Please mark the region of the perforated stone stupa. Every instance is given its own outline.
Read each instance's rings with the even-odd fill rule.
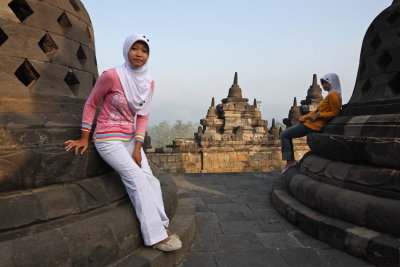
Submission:
[[[91,145],[87,153],[77,156],[64,150],[64,141],[80,138],[80,127],[83,106],[98,75],[96,62],[93,31],[90,19],[82,3],[78,0],[0,0],[0,216],[0,266],[104,266],[130,254],[142,244],[138,222],[120,180],[100,158]],[[171,215],[176,203],[176,188],[173,182],[165,180],[162,185],[167,213]]]
[[[396,0],[392,5],[380,13],[370,25],[364,37],[355,87],[350,101],[343,107],[340,115],[327,124],[322,133],[313,133],[308,136],[308,143],[312,151],[304,157],[298,167],[290,170],[287,175],[287,183],[290,196],[278,190],[274,193],[275,207],[291,221],[304,229],[310,234],[325,241],[336,247],[365,258],[380,266],[400,266],[400,153],[400,40],[399,36],[400,22],[400,1]],[[297,200],[307,207],[302,208],[293,198]]]

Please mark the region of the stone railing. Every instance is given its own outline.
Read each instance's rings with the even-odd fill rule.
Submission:
[[[265,171],[279,170],[284,166],[285,162],[281,160],[281,156],[280,141],[276,139],[268,141],[266,145],[260,146],[250,146],[236,145],[233,140],[231,146],[217,147],[199,148],[193,145],[193,141],[189,139],[180,139],[178,143],[182,146],[178,147],[167,147],[154,149],[146,149],[147,158],[154,163],[160,169],[172,173],[176,173],[180,172],[187,173],[242,172]],[[295,154],[295,159],[301,159],[305,153],[310,150],[307,144],[306,137],[293,139]],[[184,148],[190,147],[189,150]]]

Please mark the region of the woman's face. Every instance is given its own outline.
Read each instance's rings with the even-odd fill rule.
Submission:
[[[128,53],[128,58],[130,63],[135,67],[141,67],[146,64],[147,61],[149,56],[149,53],[147,45],[143,42],[139,41],[136,41],[131,47]]]
[[[321,84],[325,92],[326,91],[330,91],[331,87],[331,84],[324,80],[321,80]]]

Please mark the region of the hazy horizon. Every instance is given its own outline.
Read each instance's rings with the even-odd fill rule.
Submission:
[[[149,63],[149,70],[155,81],[156,87],[149,125],[155,125],[165,120],[172,124],[177,120],[196,122],[205,117],[213,96],[217,105],[228,95],[228,91],[233,81],[234,73],[238,72],[239,82],[243,95],[252,105],[254,97],[261,102],[262,119],[268,120],[270,126],[274,117],[279,123],[286,117],[295,97],[299,101],[305,99],[307,91],[312,82],[313,73],[319,77],[328,72],[335,72],[340,76],[343,92],[343,104],[347,103],[351,96],[355,82],[363,36],[373,19],[383,10],[391,4],[392,0],[339,0],[334,2],[325,0],[287,1],[283,4],[276,1],[259,0],[243,1],[190,1],[176,0],[168,1],[154,0],[133,4],[132,1],[122,0],[112,2],[101,0],[96,1],[82,0],[91,18],[94,28],[97,58],[99,73],[123,63],[122,46],[125,38],[130,34],[139,32],[144,34],[150,39],[151,49]]]

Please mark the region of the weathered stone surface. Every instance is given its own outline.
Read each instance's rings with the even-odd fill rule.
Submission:
[[[30,222],[19,220],[15,218],[13,227],[19,227],[16,231],[8,233],[3,231],[0,237],[0,254],[4,254],[6,262],[9,253],[9,249],[15,240],[21,241],[17,251],[13,249],[11,259],[23,262],[30,258],[31,262],[35,263],[32,259],[32,253],[39,255],[37,261],[43,265],[61,265],[88,264],[93,261],[101,265],[113,262],[117,259],[124,257],[135,249],[142,245],[142,241],[139,224],[129,199],[125,198],[115,203],[108,202],[104,203],[105,196],[100,199],[95,199],[99,193],[93,194],[93,191],[110,184],[101,177],[92,181],[97,187],[85,187],[87,196],[79,200],[74,197],[70,198],[68,203],[68,189],[77,185],[55,186],[33,190],[31,195],[24,193],[17,196],[8,196],[20,207],[25,209],[22,213],[32,220],[38,219],[29,215],[31,210],[36,216],[43,208],[44,217],[40,226],[33,225],[22,227]],[[167,178],[162,188],[164,196],[173,194],[176,190],[174,182]],[[81,211],[73,207],[76,201],[89,201],[86,205],[79,203],[82,207],[91,209],[97,205],[106,204],[91,212]],[[55,228],[62,233],[62,241],[68,242],[68,248],[55,244],[59,242],[56,235],[52,234]],[[37,242],[57,246],[50,250],[51,255],[47,257],[43,252],[48,250],[37,245]],[[190,223],[192,229],[196,227],[185,218],[173,218],[179,220],[177,228]],[[19,249],[32,247],[33,245],[39,248],[22,254],[23,258],[19,259]],[[48,261],[54,261],[62,262],[58,264],[44,264]],[[41,206],[32,207],[33,203],[38,203],[40,198]],[[43,242],[42,237],[49,240],[54,236],[54,240]],[[0,207],[9,207],[9,205],[1,203]],[[170,209],[169,203],[165,203],[166,209]],[[2,211],[12,215],[14,211]],[[38,197],[36,202],[29,196]],[[191,243],[188,238],[185,242]],[[109,188],[108,193],[113,189]],[[57,218],[59,220],[51,220]]]
[[[133,251],[133,249],[143,245],[143,241],[141,234],[139,221],[135,215],[135,211],[130,204],[121,206],[122,207],[115,211],[113,217],[119,219],[115,220],[108,219],[108,222],[104,222],[111,228],[112,232],[115,237],[116,243],[118,247],[118,253],[115,258],[117,259],[129,254]]]
[[[344,221],[333,219],[325,219],[324,222],[319,225],[319,229],[318,238],[323,241],[338,249],[342,249],[344,248],[344,244],[347,233],[347,229],[353,226],[352,224],[344,222]]]
[[[75,155],[64,150],[66,140],[79,138],[83,105],[97,78],[97,67],[94,46],[94,36],[89,16],[80,0],[26,0],[20,1],[0,1],[0,35],[8,37],[1,40],[0,65],[0,214],[5,214],[0,223],[0,266],[102,266],[110,264],[124,257],[143,244],[139,224],[119,177],[102,161],[91,145],[85,155]],[[162,184],[163,195],[168,200],[164,202],[168,215],[174,215],[176,206],[177,190],[173,180],[167,178]],[[195,220],[187,229],[195,230]],[[189,237],[185,236],[186,247],[190,245]],[[23,12],[14,11],[23,6]]]
[[[1,261],[0,265],[3,266],[12,266],[13,264],[13,255],[12,251],[13,251],[12,245],[12,241],[7,241],[9,242],[4,242],[0,247],[0,255]]]
[[[174,153],[165,153],[165,148],[157,149],[154,152],[148,151],[148,158],[160,168],[169,172],[184,172],[188,173],[205,172],[223,172],[264,171],[268,171],[281,168],[284,164],[281,159],[281,154],[279,144],[279,140],[269,139],[266,146],[259,146],[260,142],[264,142],[262,138],[250,141],[227,141],[229,140],[206,142],[202,141],[202,146],[192,150],[189,149],[192,140],[177,139],[179,145],[173,147]],[[308,149],[305,138],[296,141],[295,148],[295,156],[300,159]]]
[[[16,188],[21,188],[21,186],[23,182],[22,176],[19,168],[13,163],[9,161],[5,160],[0,160],[0,180],[1,188],[5,191],[12,190]]]
[[[339,218],[344,218],[347,220],[359,225],[366,225],[367,217],[369,213],[368,203],[370,202],[370,196],[362,194],[353,192],[348,190],[343,190],[339,191],[335,199],[332,201],[335,208],[332,213],[334,217]]]
[[[107,203],[108,196],[104,188],[101,184],[96,181],[91,181],[87,180],[85,181],[79,182],[70,188],[73,194],[79,209],[83,212],[94,208],[99,207]]]
[[[40,201],[36,195],[30,194],[26,194],[28,195],[23,195],[16,199],[11,196],[9,197],[4,197],[1,199],[2,205],[0,205],[0,214],[7,214],[0,222],[0,229],[6,230],[19,227],[37,222],[44,221],[47,219],[45,215]]]
[[[19,170],[19,174],[12,170],[8,172],[15,174],[15,182],[10,185],[7,178],[3,179],[5,187],[1,187],[3,191],[11,191],[43,186],[50,184],[67,182],[87,177],[83,172],[87,164],[85,159],[68,165],[61,162],[71,161],[62,152],[62,144],[65,140],[75,138],[79,134],[80,122],[80,116],[84,100],[90,92],[94,80],[97,76],[97,67],[95,63],[94,39],[87,34],[92,32],[90,20],[83,5],[78,1],[28,1],[18,2],[16,8],[25,4],[26,18],[23,11],[19,13],[12,9],[12,4],[3,6],[1,17],[0,27],[8,37],[2,44],[0,55],[0,68],[2,73],[0,81],[0,90],[2,94],[0,101],[0,113],[5,120],[0,135],[1,150],[5,152],[2,159],[11,161]],[[66,75],[72,71],[76,77],[79,83],[68,84],[65,80]],[[71,24],[65,30],[58,20],[62,14]],[[60,149],[56,151],[54,144],[58,144]],[[49,149],[48,145],[53,145],[53,150]]]
[[[302,163],[300,169],[301,172],[316,180],[357,191],[374,195],[399,199],[400,195],[399,196],[400,173],[397,169],[381,168],[369,165],[359,165],[333,161],[310,154],[308,154],[302,159]]]
[[[324,241],[337,248],[343,248],[348,252],[358,256],[362,256],[369,259],[371,262],[380,266],[397,266],[398,260],[397,256],[399,247],[398,240],[392,237],[383,235],[381,233],[364,228],[358,227],[350,223],[340,220],[330,218],[320,213],[312,211],[306,206],[301,204],[293,197],[289,195],[287,191],[273,190],[272,195],[272,201],[275,207],[281,207],[286,206],[286,210],[291,212],[281,213],[287,219],[297,225],[309,234]],[[366,266],[367,264],[350,257],[342,257],[338,250],[335,256],[331,254],[332,259],[325,259],[329,261],[334,259],[336,265],[339,260],[338,266]],[[304,238],[300,238],[298,234],[295,234],[296,238],[303,244],[305,243]],[[328,245],[324,245],[320,242],[317,246],[321,246],[326,253]],[[317,240],[307,241],[308,245],[311,241],[311,247],[316,245]],[[327,255],[322,254],[323,258]]]
[[[370,230],[366,228],[357,227],[355,228],[351,228],[347,230],[347,233],[346,238],[344,244],[345,250],[351,254],[362,257],[366,257],[367,255],[367,251],[368,245],[370,240],[375,237],[380,235],[380,233],[373,231]]]
[[[117,242],[111,228],[107,224],[107,217],[97,216],[97,217],[74,224],[62,230],[62,232],[68,245],[70,252],[74,257],[71,261],[71,265],[83,265],[94,264],[96,265],[109,263],[116,258],[118,251],[118,247],[114,246]],[[83,230],[85,234],[82,234]]]
[[[391,200],[365,194],[344,189],[338,187],[315,181],[304,175],[294,175],[290,180],[289,185],[290,191],[298,200],[319,211],[330,216],[343,219],[356,224],[366,226],[379,231],[399,235],[398,227],[391,222],[399,220],[400,208],[399,210],[398,200]]]
[[[400,241],[396,240],[389,236],[380,235],[371,239],[368,245],[367,252],[367,258],[372,262],[380,266],[398,266],[400,263],[400,257],[399,253],[400,249]]]
[[[122,267],[129,267],[133,266],[142,267],[149,267],[151,266],[148,260],[145,259],[141,257],[134,255],[132,255],[115,265],[115,266]]]
[[[36,191],[36,195],[40,200],[42,207],[43,211],[48,219],[54,219],[60,217],[65,216],[79,212],[79,209],[74,197],[73,193],[66,187],[58,187],[51,190],[46,190],[44,189]]]
[[[217,253],[215,256],[216,261],[219,266],[229,266],[236,267],[249,265],[247,266],[263,266],[267,262],[272,266],[284,266],[284,262],[282,258],[279,257],[279,254],[271,249],[267,250],[266,249],[261,251],[241,252],[237,252],[233,254],[230,252],[225,252]]]
[[[396,236],[400,235],[400,229],[397,224],[400,220],[400,209],[399,200],[386,199],[382,198],[374,198],[373,200],[369,201],[368,206],[367,214],[367,218],[368,226],[372,228],[372,229],[376,229],[380,231],[392,234]]]
[[[107,194],[110,201],[115,201],[120,199],[126,196],[126,191],[120,178],[117,174],[113,172],[102,176],[99,178],[99,182],[103,184],[103,188],[104,188]]]
[[[49,231],[45,231],[34,236],[29,236],[17,239],[13,241],[13,249],[14,253],[13,258],[13,265],[18,266],[67,266],[73,263],[69,259],[70,254],[69,252],[69,248],[61,232],[57,230],[51,230]]]

